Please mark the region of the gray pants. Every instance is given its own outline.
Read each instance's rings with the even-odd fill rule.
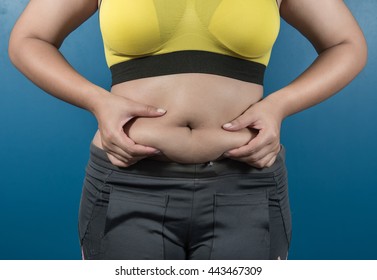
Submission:
[[[84,259],[283,259],[287,257],[291,234],[291,221],[286,170],[284,161],[285,152],[283,146],[275,163],[271,168],[257,169],[243,163],[228,159],[202,164],[181,164],[145,159],[127,168],[120,168],[111,164],[105,152],[92,144],[90,148],[90,158],[87,166],[79,213],[79,235]]]

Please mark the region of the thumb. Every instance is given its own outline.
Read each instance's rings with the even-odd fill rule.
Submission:
[[[250,118],[250,116],[245,115],[247,114],[243,114],[241,115],[232,121],[223,125],[223,129],[231,131],[235,131],[240,130],[247,127],[253,122]]]
[[[131,110],[131,114],[134,116],[152,117],[156,117],[164,115],[166,112],[166,110],[161,108],[157,108],[153,106],[149,105],[142,104],[138,103],[134,103],[132,106]]]

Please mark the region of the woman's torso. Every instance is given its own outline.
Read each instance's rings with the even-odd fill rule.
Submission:
[[[125,81],[121,79],[112,88],[112,93],[146,104],[168,110],[164,116],[156,118],[137,118],[129,122],[125,127],[125,132],[137,143],[154,147],[160,150],[164,156],[155,157],[160,159],[167,158],[173,161],[184,163],[198,163],[216,160],[226,151],[246,144],[256,133],[246,128],[236,132],[224,131],[222,125],[233,120],[262,98],[263,92],[262,81],[258,78],[257,83],[237,77],[241,74],[261,77],[261,66],[267,65],[273,44],[278,34],[280,23],[279,11],[275,0],[210,0],[206,1],[190,0],[145,0],[141,1],[123,0],[103,0],[100,9],[100,23],[108,66],[117,68],[131,62],[130,71],[124,71],[114,76],[123,78],[133,71],[143,76],[151,67],[159,74]],[[167,63],[155,64],[147,64],[147,69],[140,67],[142,62],[154,57],[160,62],[165,62],[170,53],[182,54],[182,51],[188,51],[187,57],[182,56]],[[204,59],[192,54],[192,50],[221,54],[228,59],[215,62],[207,59],[204,53]],[[93,143],[101,148],[100,134],[96,133]],[[228,64],[229,57],[241,58],[241,61]],[[240,65],[246,62],[253,65],[246,70]],[[163,72],[167,69],[176,69],[167,76]],[[204,69],[206,65],[210,65],[210,72]],[[133,60],[142,56],[143,60]],[[185,74],[182,68],[189,69]]]
[[[119,95],[141,103],[150,105],[167,110],[165,116],[153,118],[138,117],[129,122],[124,129],[128,136],[137,143],[154,147],[160,150],[163,155],[154,157],[158,159],[168,159],[172,161],[183,163],[198,163],[212,161],[217,159],[228,150],[242,146],[248,142],[255,136],[255,132],[246,128],[236,132],[228,132],[223,129],[222,125],[233,120],[244,112],[248,108],[262,98],[263,92],[263,86],[216,75],[206,74],[187,73],[145,78],[121,83],[112,87],[111,93]],[[101,135],[97,132],[92,143],[101,148]]]

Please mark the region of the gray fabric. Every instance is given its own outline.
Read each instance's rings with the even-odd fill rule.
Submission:
[[[279,259],[283,259],[287,257],[291,234],[291,220],[288,193],[287,176],[285,165],[285,151],[283,146],[275,163],[271,168],[257,169],[243,163],[228,159],[202,164],[192,164],[188,165],[145,159],[128,168],[120,168],[111,164],[105,152],[92,144],[90,150],[90,158],[87,166],[79,213],[79,233],[84,259]]]

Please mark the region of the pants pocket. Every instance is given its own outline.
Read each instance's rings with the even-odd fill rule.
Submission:
[[[90,259],[97,258],[100,253],[100,244],[103,236],[104,220],[107,208],[109,192],[108,188],[104,182],[98,178],[92,177],[88,171],[84,182],[80,204],[78,222],[79,235],[83,258],[86,259]]]
[[[268,191],[259,191],[257,192],[242,194],[227,194],[219,193],[215,194],[214,227],[214,235],[213,246],[211,254],[211,259],[269,259],[270,238],[269,233],[269,220]]]
[[[93,209],[97,195],[97,191],[93,190],[93,188],[88,187],[88,185],[93,183],[87,178],[85,178],[84,184],[81,197],[79,210],[78,223],[78,228],[80,244],[82,247],[84,238],[87,232],[88,226],[89,223],[91,218]]]
[[[289,198],[288,183],[287,172],[285,168],[281,168],[280,172],[276,173],[274,178],[276,187],[275,192],[270,192],[270,200],[277,204],[280,210],[280,213],[282,217],[288,247],[290,246],[292,231],[292,223],[290,205]]]
[[[129,190],[119,186],[111,186],[108,210],[106,215],[105,234],[103,242],[103,248],[105,259],[164,259],[163,248],[163,228],[164,220],[168,199],[168,195],[143,192],[133,190]]]

